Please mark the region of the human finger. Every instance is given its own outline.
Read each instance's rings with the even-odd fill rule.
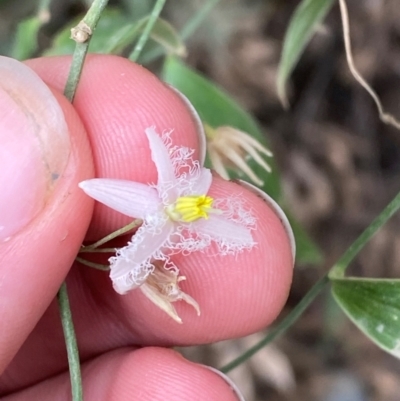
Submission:
[[[84,236],[89,222],[93,203],[77,189],[78,182],[93,175],[90,150],[84,129],[77,115],[65,99],[56,92],[52,92],[34,72],[19,62],[5,57],[0,57],[0,99],[1,127],[0,131],[2,168],[0,172],[0,186],[2,190],[0,201],[0,283],[1,290],[0,307],[0,319],[2,323],[0,334],[0,373],[4,369],[33,328],[52,300],[69,269]]]
[[[201,400],[216,401],[239,401],[243,400],[237,388],[219,375],[203,366],[188,361],[174,351],[165,349],[150,347],[138,350],[121,349],[108,353],[84,364],[82,368],[84,399],[88,401],[161,401],[168,400],[191,401]],[[68,373],[64,373],[23,390],[2,398],[5,401],[20,401],[28,399],[47,401],[53,400],[66,401],[70,400],[70,381]]]

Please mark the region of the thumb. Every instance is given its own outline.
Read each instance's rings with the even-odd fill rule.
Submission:
[[[0,333],[0,369],[1,373],[35,325],[55,295],[77,252],[85,234],[91,215],[92,202],[78,190],[78,182],[92,175],[92,164],[89,147],[83,127],[72,107],[60,94],[51,91],[35,73],[23,64],[5,57],[0,57],[0,187],[0,319],[2,326]]]

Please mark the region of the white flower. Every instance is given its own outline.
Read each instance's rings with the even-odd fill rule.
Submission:
[[[227,180],[230,178],[226,167],[232,167],[247,175],[256,185],[261,186],[264,184],[263,182],[248,165],[247,160],[251,156],[266,172],[271,173],[271,168],[265,161],[261,155],[262,154],[268,157],[272,157],[272,153],[253,137],[248,134],[233,127],[227,126],[221,126],[215,129],[207,124],[204,124],[205,131],[207,139],[207,147],[211,163],[216,172],[223,178]]]
[[[221,254],[231,254],[245,249],[249,249],[255,244],[250,231],[255,228],[255,219],[251,212],[246,210],[240,197],[223,199],[214,199],[207,195],[212,181],[211,171],[205,168],[192,158],[194,151],[185,147],[172,146],[169,136],[165,134],[162,140],[153,127],[145,130],[149,142],[152,158],[158,173],[157,185],[146,185],[142,183],[112,179],[92,179],[79,183],[80,187],[90,196],[102,203],[128,216],[142,219],[143,223],[126,246],[118,250],[115,257],[110,258],[111,278],[115,289],[120,295],[140,286],[155,272],[154,261],[163,262],[168,269],[177,268],[170,259],[171,255],[181,253],[185,255],[205,248],[213,244],[215,251]]]

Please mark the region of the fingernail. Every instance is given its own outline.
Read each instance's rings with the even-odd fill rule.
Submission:
[[[280,220],[286,232],[290,242],[293,261],[293,265],[295,261],[296,251],[296,246],[294,234],[291,226],[286,215],[279,205],[268,195],[257,187],[247,182],[240,180],[236,180],[241,186],[246,188],[265,201],[275,213]]]
[[[205,365],[201,365],[204,367],[220,376],[224,381],[228,384],[232,391],[236,396],[239,401],[245,401],[245,399],[236,385],[230,378],[219,370],[212,367]]]
[[[199,160],[201,164],[204,164],[206,156],[206,137],[202,120],[194,107],[187,97],[178,90],[171,85],[167,84],[167,86],[175,92],[179,98],[183,101],[191,115],[196,128],[198,138],[199,142]]]
[[[22,229],[41,211],[58,181],[61,174],[66,166],[70,150],[68,130],[62,110],[50,90],[34,72],[23,64],[13,59],[0,56],[0,158],[2,165],[0,171],[0,187],[2,192],[0,199],[0,242],[5,241]]]

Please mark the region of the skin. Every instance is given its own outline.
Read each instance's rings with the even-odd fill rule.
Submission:
[[[0,244],[0,273],[7,271],[1,287],[1,298],[7,300],[7,308],[0,308],[2,327],[0,336],[0,395],[4,401],[35,400],[70,400],[70,395],[65,348],[55,296],[60,285],[66,277],[81,356],[85,400],[147,401],[168,400],[236,400],[235,396],[223,379],[200,365],[187,361],[168,346],[202,344],[246,335],[265,328],[277,317],[286,300],[292,277],[293,259],[287,234],[275,212],[259,197],[238,185],[215,176],[210,193],[214,197],[240,195],[258,217],[258,228],[253,234],[257,244],[253,249],[234,256],[220,256],[207,252],[174,259],[187,281],[180,286],[200,304],[202,314],[199,318],[191,307],[181,302],[174,304],[184,324],[179,325],[145,298],[139,289],[121,297],[114,292],[107,274],[72,262],[83,240],[92,242],[130,222],[129,218],[94,202],[76,186],[80,181],[95,176],[126,179],[148,183],[156,181],[157,173],[151,160],[144,129],[154,125],[158,132],[174,129],[172,139],[175,144],[197,148],[198,140],[195,122],[187,106],[178,95],[145,69],[121,58],[109,56],[91,56],[87,60],[73,106],[61,95],[70,64],[70,57],[42,58],[26,62],[52,90],[62,108],[68,124],[72,147],[70,159],[60,183],[39,215],[7,242]]]

